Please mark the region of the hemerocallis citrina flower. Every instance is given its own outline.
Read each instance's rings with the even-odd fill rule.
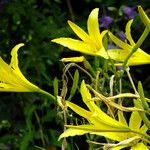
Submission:
[[[62,45],[69,48],[69,49],[83,53],[90,55],[99,56],[101,56],[105,58],[108,58],[106,51],[103,45],[103,38],[104,36],[107,32],[107,30],[104,30],[101,34],[100,32],[98,19],[98,15],[99,9],[97,8],[95,8],[90,14],[88,18],[87,25],[88,33],[87,33],[78,26],[72,22],[70,21],[68,21],[68,23],[71,28],[75,33],[81,40],[69,38],[65,38],[65,37],[53,39],[52,42],[54,42]]]
[[[18,55],[17,53],[19,48],[25,45],[22,43],[20,43],[13,48],[11,52],[11,60],[10,64],[7,64],[0,56],[0,91],[11,92],[27,92],[40,91],[40,88],[39,88],[27,80],[21,72],[18,66]]]
[[[109,50],[107,51],[109,56],[113,59],[119,62],[124,62],[125,60],[132,51],[132,50],[136,43],[134,41],[131,35],[131,25],[133,21],[134,20],[129,20],[126,26],[126,30],[125,35],[126,33],[126,37],[129,43],[128,44],[126,40],[125,42],[121,40],[114,35],[110,32],[109,31],[109,36],[114,43],[118,46],[119,46],[120,50],[119,52],[119,49],[115,49]],[[128,66],[133,66],[137,65],[150,64],[150,55],[143,51],[142,49],[138,48],[134,54],[133,52],[133,54],[129,59],[127,63]],[[118,63],[120,64],[116,64],[120,66],[120,65],[124,63]]]
[[[24,76],[20,70],[18,66],[18,55],[17,53],[20,47],[24,46],[24,44],[22,43],[20,43],[13,48],[11,52],[11,60],[10,64],[7,64],[0,56],[0,91],[5,92],[39,92],[47,95],[54,99],[55,99],[52,95],[45,91],[41,89],[27,80]]]
[[[68,101],[67,100],[66,105],[74,111],[79,115],[87,119],[89,123],[88,124],[78,125],[66,125],[67,129],[68,128],[65,132],[60,135],[59,140],[64,137],[72,136],[81,135],[88,133],[106,137],[107,138],[120,142],[115,145],[111,144],[111,148],[115,148],[118,147],[123,148],[131,146],[132,147],[136,147],[139,145],[143,148],[147,148],[142,141],[144,137],[140,135],[145,135],[148,128],[145,124],[141,126],[142,119],[140,117],[138,112],[134,111],[131,116],[130,118],[129,125],[127,123],[123,115],[119,110],[118,115],[118,121],[113,118],[112,118],[105,113],[97,106],[93,100],[91,95],[84,82],[84,80],[81,84],[81,88],[80,89],[83,101],[85,103],[89,110],[84,109]],[[115,149],[118,150],[120,149]]]

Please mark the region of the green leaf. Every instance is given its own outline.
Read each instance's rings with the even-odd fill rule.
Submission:
[[[20,144],[20,150],[27,150],[29,145],[29,143],[32,139],[34,134],[34,132],[26,132],[25,135],[24,135],[22,140]]]
[[[54,79],[53,85],[54,91],[54,96],[57,97],[58,95],[58,88],[59,90],[58,84],[58,80],[56,76]]]
[[[70,95],[68,99],[68,101],[70,101],[75,93],[78,86],[79,77],[79,73],[78,70],[76,70],[74,75],[72,88],[71,89]]]

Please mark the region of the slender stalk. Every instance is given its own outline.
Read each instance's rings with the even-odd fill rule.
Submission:
[[[40,119],[36,111],[34,113],[36,118],[39,125],[40,130],[41,140],[44,147],[46,144],[44,138],[44,136],[41,123],[40,124]]]
[[[128,77],[134,90],[135,94],[139,95],[138,94],[138,93],[135,86],[131,76],[129,70],[129,66],[126,70]]]
[[[70,18],[73,22],[74,20],[73,9],[72,8],[70,0],[66,0],[66,1],[70,15]]]
[[[119,94],[123,93],[122,92],[122,78],[120,78],[119,81]],[[118,100],[118,104],[122,105],[122,99],[121,96]]]
[[[48,96],[48,98],[49,96],[51,100],[52,98],[55,102],[56,100],[55,96],[54,96],[51,94],[41,89],[37,92],[39,92],[43,94]]]

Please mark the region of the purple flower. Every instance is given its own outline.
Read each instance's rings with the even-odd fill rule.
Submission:
[[[113,19],[111,17],[107,16],[103,16],[99,18],[100,27],[106,28],[112,23]]]
[[[116,68],[117,72],[118,70],[122,70],[125,69],[121,66],[117,66]]]
[[[137,7],[132,7],[124,6],[123,11],[125,15],[128,15],[126,16],[130,19],[132,19],[137,15],[136,8]]]
[[[126,36],[124,32],[122,30],[119,34],[119,38],[123,41],[127,40],[126,39]]]
[[[108,48],[109,50],[114,48],[115,47],[111,44],[108,44]]]

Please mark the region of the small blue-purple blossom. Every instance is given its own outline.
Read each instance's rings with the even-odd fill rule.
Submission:
[[[136,8],[137,7],[132,7],[124,6],[123,11],[125,15],[128,15],[126,16],[130,19],[132,19],[137,15]]]
[[[119,70],[123,70],[125,69],[121,66],[116,66],[116,68],[117,72]]]
[[[106,28],[112,23],[113,19],[109,16],[103,16],[99,18],[100,27]]]
[[[126,39],[126,36],[124,32],[122,30],[119,34],[119,38],[123,41],[127,40]]]
[[[108,48],[109,50],[114,48],[115,47],[111,44],[108,44]]]

